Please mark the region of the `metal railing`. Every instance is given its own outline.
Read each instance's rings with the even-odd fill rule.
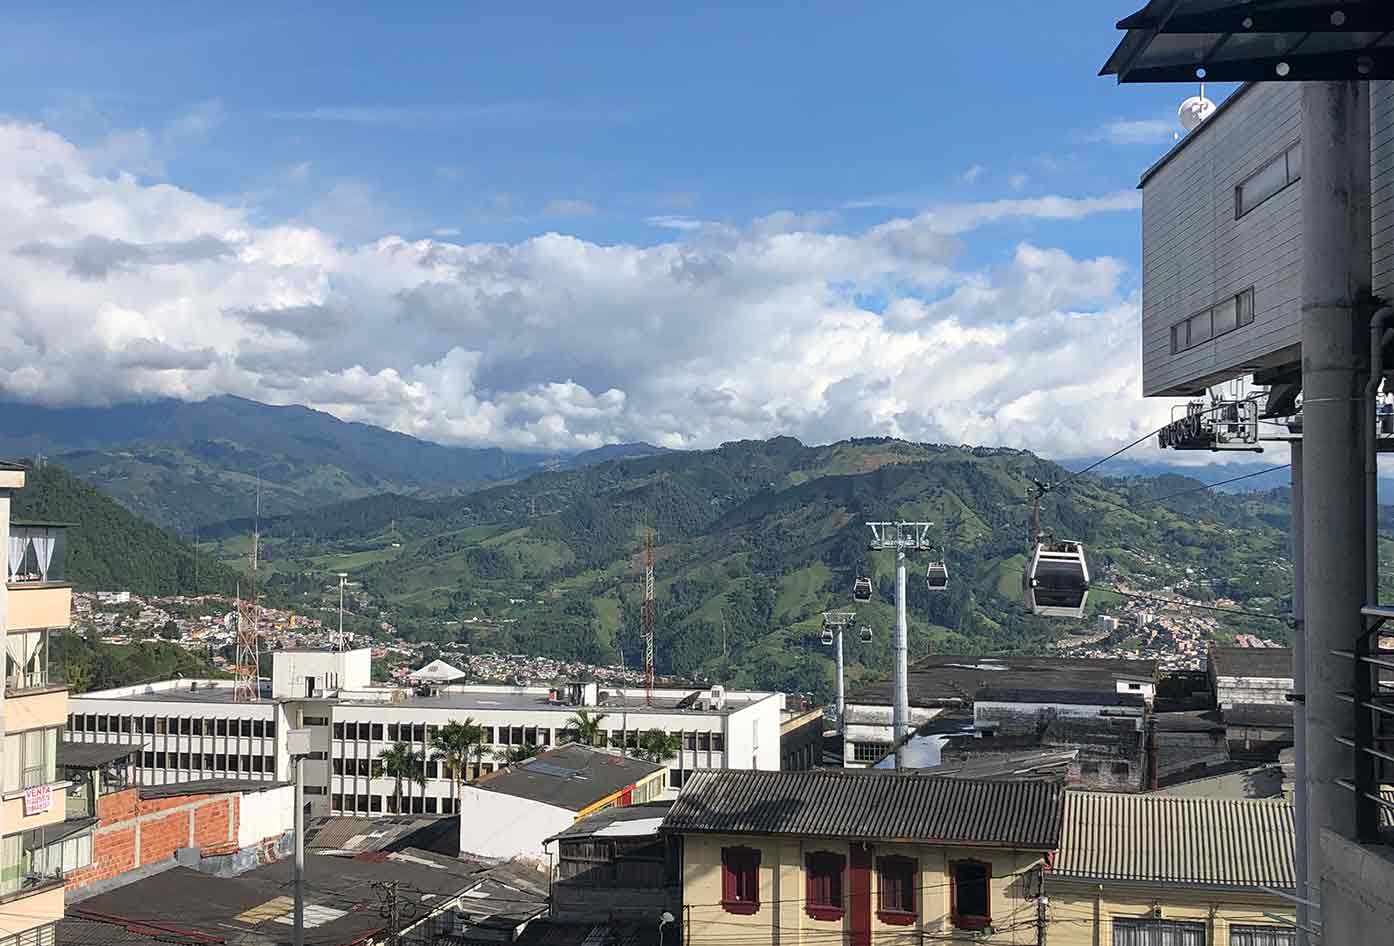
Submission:
[[[1353,713],[1352,737],[1335,736],[1336,741],[1352,749],[1354,754],[1353,779],[1337,779],[1338,784],[1353,792],[1355,798],[1357,839],[1363,843],[1394,843],[1394,789],[1384,788],[1394,782],[1394,672],[1387,683],[1382,677],[1384,671],[1394,671],[1394,650],[1381,647],[1383,637],[1394,637],[1394,627],[1386,627],[1386,622],[1394,617],[1394,607],[1373,605],[1362,608],[1363,629],[1356,641],[1355,650],[1333,650],[1331,654],[1353,661],[1352,691],[1337,693],[1338,698],[1351,704]]]

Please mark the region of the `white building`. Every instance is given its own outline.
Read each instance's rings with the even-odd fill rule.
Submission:
[[[703,768],[779,769],[782,694],[704,689],[656,689],[650,706],[643,691],[586,683],[557,688],[483,685],[452,685],[409,688],[371,684],[369,650],[349,651],[291,650],[274,653],[271,685],[257,702],[234,702],[232,680],[176,680],[88,693],[71,698],[67,739],[80,742],[142,742],[134,778],[143,785],[226,777],[285,781],[292,775],[284,738],[288,728],[305,727],[311,731],[312,753],[304,765],[307,798],[314,814],[392,814],[396,801],[394,779],[383,777],[374,761],[395,742],[406,742],[423,755],[424,785],[408,781],[401,786],[402,813],[441,814],[459,810],[454,786],[429,749],[432,736],[449,722],[469,719],[483,728],[485,753],[469,774],[473,777],[494,771],[497,757],[511,746],[530,744],[543,748],[560,745],[570,717],[582,711],[602,717],[602,748],[635,749],[642,734],[655,728],[678,737],[680,750],[668,764],[668,786],[680,788],[690,771]]]

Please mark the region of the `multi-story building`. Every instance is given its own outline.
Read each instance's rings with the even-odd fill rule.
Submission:
[[[655,728],[678,738],[678,750],[668,763],[667,785],[680,788],[691,772],[706,768],[779,769],[783,694],[727,691],[721,687],[653,690],[651,704],[643,691],[584,682],[557,687],[473,685],[374,686],[371,681],[368,649],[347,651],[287,650],[274,653],[271,684],[256,702],[235,702],[231,680],[176,680],[83,694],[72,699],[68,739],[79,742],[140,742],[133,778],[144,785],[227,777],[285,781],[292,774],[284,740],[288,728],[310,729],[313,752],[304,764],[305,793],[313,815],[397,813],[396,780],[384,776],[376,760],[386,748],[403,741],[422,754],[422,783],[403,781],[400,813],[441,814],[458,811],[457,791],[443,762],[433,757],[431,741],[438,730],[451,722],[469,720],[483,729],[483,750],[466,775],[472,778],[493,771],[508,748],[528,744],[542,748],[560,745],[571,718],[581,712],[600,719],[599,747],[621,752],[637,748],[642,735]]]
[[[54,925],[64,914],[65,843],[91,824],[65,825],[67,783],[59,777],[56,750],[67,713],[67,688],[48,674],[49,630],[69,626],[72,588],[63,580],[64,527],[58,523],[10,521],[10,494],[24,485],[24,468],[0,463],[0,554],[5,560],[5,582],[0,585],[0,632],[5,644],[5,678],[0,700],[0,871],[0,946],[52,946],[55,938]],[[85,849],[90,859],[90,835]]]

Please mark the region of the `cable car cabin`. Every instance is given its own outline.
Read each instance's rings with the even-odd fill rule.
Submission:
[[[1078,619],[1084,616],[1088,597],[1089,579],[1083,546],[1074,541],[1061,541],[1036,545],[1026,576],[1024,594],[1026,606],[1036,615]]]
[[[928,565],[926,573],[926,584],[929,592],[943,592],[947,590],[949,579],[947,566],[946,562],[933,562]]]
[[[866,577],[857,577],[854,583],[853,596],[856,601],[863,602],[870,601],[873,594],[873,586],[870,578]]]
[[[822,644],[829,646],[834,643],[834,635],[830,629],[824,628],[822,632],[821,639]]]
[[[872,629],[868,626],[862,626],[859,631],[859,636],[860,642],[865,644],[871,642],[873,638]]]

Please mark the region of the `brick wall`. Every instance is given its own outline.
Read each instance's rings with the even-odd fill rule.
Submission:
[[[93,861],[89,867],[67,874],[67,888],[72,890],[171,858],[179,848],[197,847],[206,855],[229,853],[237,849],[239,794],[200,794],[141,800],[136,787],[99,798],[97,825],[94,830]]]

